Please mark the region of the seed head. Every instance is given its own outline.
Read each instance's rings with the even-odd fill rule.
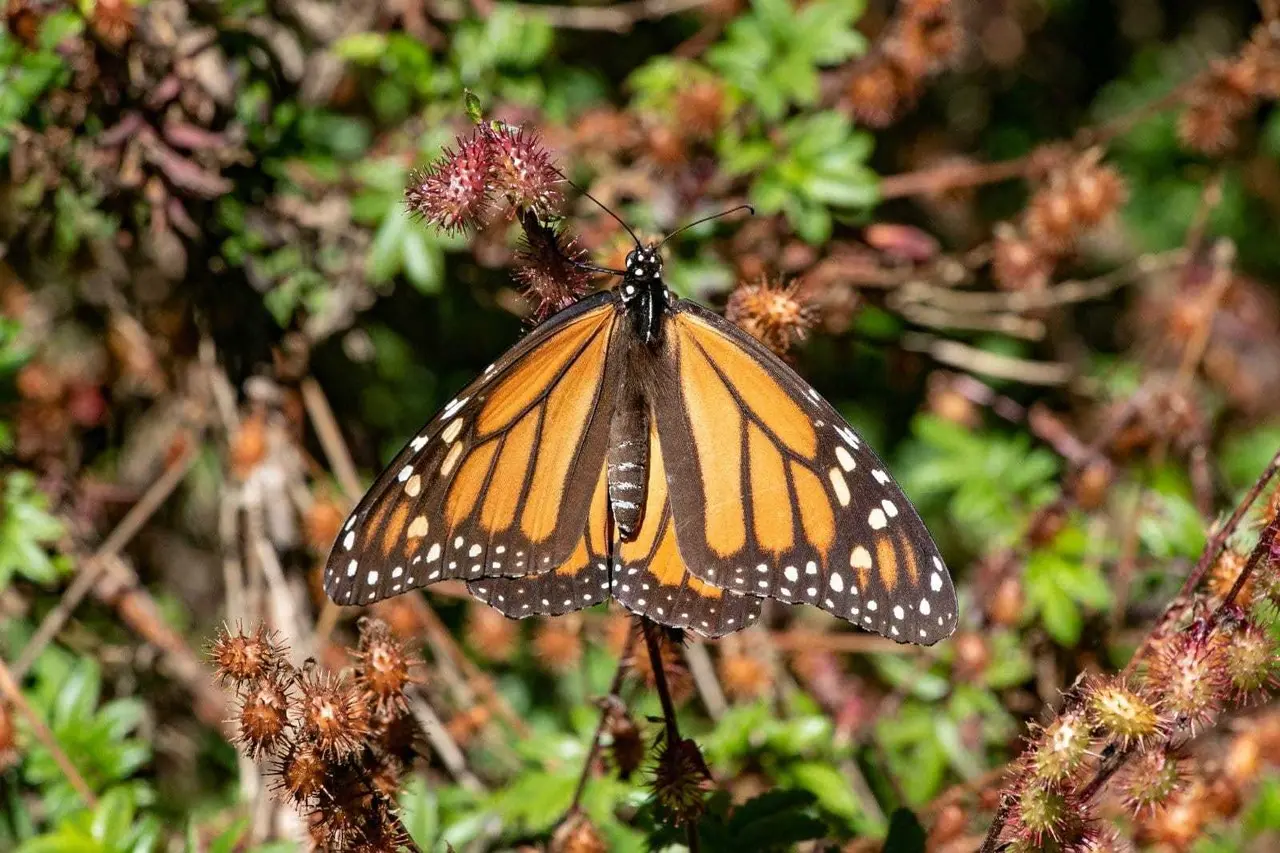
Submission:
[[[798,281],[786,285],[772,284],[763,278],[755,282],[740,284],[730,296],[726,309],[726,317],[778,354],[784,354],[797,342],[803,339],[816,321],[816,312],[803,296]]]
[[[1042,290],[1047,287],[1053,268],[1052,256],[1035,242],[1026,238],[1013,226],[1007,223],[1000,223],[994,230],[994,238],[991,273],[998,286],[1007,291],[1028,290]]]
[[[743,653],[725,653],[720,658],[718,668],[721,682],[725,690],[731,697],[741,699],[754,699],[766,695],[772,687],[773,681],[770,667],[756,656]]]
[[[609,848],[586,814],[579,812],[570,815],[557,829],[553,835],[549,848],[550,853],[605,853]]]
[[[673,744],[664,741],[659,746],[659,753],[650,784],[650,788],[659,807],[664,810],[677,825],[696,820],[702,815],[705,805],[705,794],[713,785],[710,772],[696,743],[690,739],[683,739]]]
[[[1277,660],[1276,644],[1268,632],[1260,626],[1250,623],[1245,623],[1233,633],[1224,645],[1223,655],[1226,673],[1238,701],[1243,702],[1253,699],[1274,685]]]
[[[490,185],[495,173],[495,154],[490,136],[477,130],[470,138],[457,140],[457,151],[446,148],[440,158],[426,168],[412,173],[405,194],[406,204],[411,211],[446,232],[458,232],[480,225],[487,215],[490,204]]]
[[[378,713],[403,712],[407,707],[406,688],[412,679],[410,670],[417,662],[408,655],[405,645],[393,638],[386,624],[377,620],[365,620],[361,626],[359,647],[357,653],[356,682],[368,695]]]
[[[590,289],[591,275],[579,265],[587,259],[587,253],[580,247],[575,239],[558,230],[544,224],[531,212],[525,211],[520,214],[523,236],[516,258],[517,263],[514,275],[521,284],[525,295],[533,305],[535,317],[540,319],[573,303]]]
[[[1010,825],[1018,838],[1034,845],[1043,845],[1048,841],[1073,841],[1083,828],[1082,804],[1076,802],[1067,794],[1054,788],[1027,784],[1018,795]]]
[[[548,669],[554,672],[566,672],[576,667],[581,660],[583,649],[581,619],[570,616],[557,619],[543,620],[536,628],[533,640],[533,649],[536,656]]]
[[[273,751],[280,742],[288,726],[289,699],[286,690],[273,679],[263,679],[250,688],[242,701],[239,719],[240,726],[237,741],[244,745],[247,756],[254,758],[263,753]]]
[[[1104,678],[1096,680],[1086,688],[1085,704],[1091,724],[1104,735],[1114,738],[1124,745],[1135,743],[1141,745],[1159,736],[1164,728],[1162,720],[1151,702],[1118,680]]]
[[[281,663],[286,650],[275,633],[268,630],[263,624],[259,624],[252,634],[245,634],[241,628],[233,635],[226,626],[219,630],[207,653],[216,666],[216,676],[220,684],[230,683],[240,686],[269,677]]]
[[[485,126],[482,132],[489,141],[493,170],[492,176],[494,191],[519,212],[531,212],[541,217],[553,215],[563,198],[559,186],[562,180],[549,152],[535,133],[513,128],[503,123],[493,126]]]
[[[639,728],[623,704],[614,700],[609,706],[606,721],[606,731],[610,738],[608,753],[620,779],[627,780],[643,763],[646,752],[646,747]]]
[[[303,735],[314,743],[321,753],[327,757],[341,759],[352,755],[364,746],[368,735],[368,710],[362,699],[360,688],[343,678],[337,677],[326,671],[313,669],[303,675],[300,681],[299,716],[299,727]]]
[[[891,124],[907,105],[914,101],[918,91],[918,83],[902,71],[896,63],[882,57],[864,63],[855,71],[848,82],[845,91],[845,99],[854,118],[863,125],[872,128],[884,128]]]
[[[1123,779],[1124,802],[1136,817],[1152,813],[1169,801],[1186,782],[1179,758],[1166,750],[1158,749],[1145,752],[1132,759],[1125,772]]]
[[[1158,698],[1161,711],[1194,732],[1212,721],[1220,710],[1226,685],[1223,675],[1223,644],[1217,633],[1198,623],[1186,630],[1166,639],[1150,660],[1147,683]]]
[[[281,757],[276,767],[278,779],[277,786],[296,804],[302,804],[309,801],[324,789],[330,769],[329,763],[312,743],[291,744]]]
[[[1061,714],[1039,732],[1029,753],[1029,772],[1034,781],[1042,785],[1048,785],[1063,782],[1077,772],[1089,758],[1092,739],[1090,728],[1084,712],[1077,710],[1070,710]]]

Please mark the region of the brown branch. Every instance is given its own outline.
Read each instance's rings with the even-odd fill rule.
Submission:
[[[635,640],[635,631],[629,631],[619,658],[618,664],[607,694],[602,702],[601,715],[591,741],[566,819],[579,811],[581,802],[592,767],[599,752],[600,742],[612,708],[611,703],[619,700],[619,693],[628,668],[627,663],[632,653]]]
[[[667,748],[673,750],[678,749],[682,743],[674,705],[667,680],[660,646],[659,625],[640,616],[640,621],[647,648],[656,688],[663,711]],[[691,853],[699,853],[700,845],[696,821],[690,820],[687,824],[687,845]]]
[[[27,720],[36,739],[49,751],[55,762],[86,805],[91,809],[97,807],[97,798],[79,771],[59,745],[54,735],[22,693],[18,683],[4,661],[0,658],[0,693],[7,695],[11,703]]]

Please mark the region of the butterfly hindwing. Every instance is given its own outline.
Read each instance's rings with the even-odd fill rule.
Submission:
[[[582,539],[589,508],[605,458],[620,356],[614,351],[618,316],[613,295],[601,292],[548,319],[453,400],[397,456],[379,476],[344,525],[327,563],[324,578],[326,592],[340,604],[364,604],[443,579],[522,575],[552,570],[569,560]]]
[[[687,570],[677,546],[668,494],[668,478],[660,443],[651,417],[649,435],[647,485],[641,523],[634,536],[620,543],[612,594],[628,610],[670,627],[685,628],[705,637],[719,637],[753,623],[761,612],[762,600],[722,589],[701,579]]]
[[[671,511],[681,556],[693,576],[732,592],[818,606],[859,626],[903,642],[930,644],[953,633],[957,608],[954,590],[936,547],[916,511],[879,460],[827,401],[762,345],[720,317],[681,299],[667,325],[663,352],[668,381],[656,383],[654,402],[657,430],[667,464]]]

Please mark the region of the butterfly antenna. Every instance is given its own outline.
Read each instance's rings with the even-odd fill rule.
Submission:
[[[636,234],[628,224],[619,217],[616,213],[593,196],[583,188],[579,186],[569,179],[564,174],[557,169],[557,172],[564,181],[603,210],[622,226],[633,240],[637,248],[642,248],[641,242]]]
[[[748,204],[742,204],[727,210],[695,220],[682,226],[665,237],[658,246],[660,248],[671,239],[681,233],[700,224],[720,218],[725,217],[744,209],[754,215],[754,209],[752,205]]]

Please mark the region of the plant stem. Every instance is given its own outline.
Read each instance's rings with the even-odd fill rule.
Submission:
[[[655,685],[663,711],[668,749],[677,749],[681,741],[674,705],[667,681],[661,653],[659,626],[647,619],[642,618],[640,622],[643,631],[654,676]],[[699,853],[700,847],[696,821],[688,821],[686,825],[687,845],[690,853]]]

